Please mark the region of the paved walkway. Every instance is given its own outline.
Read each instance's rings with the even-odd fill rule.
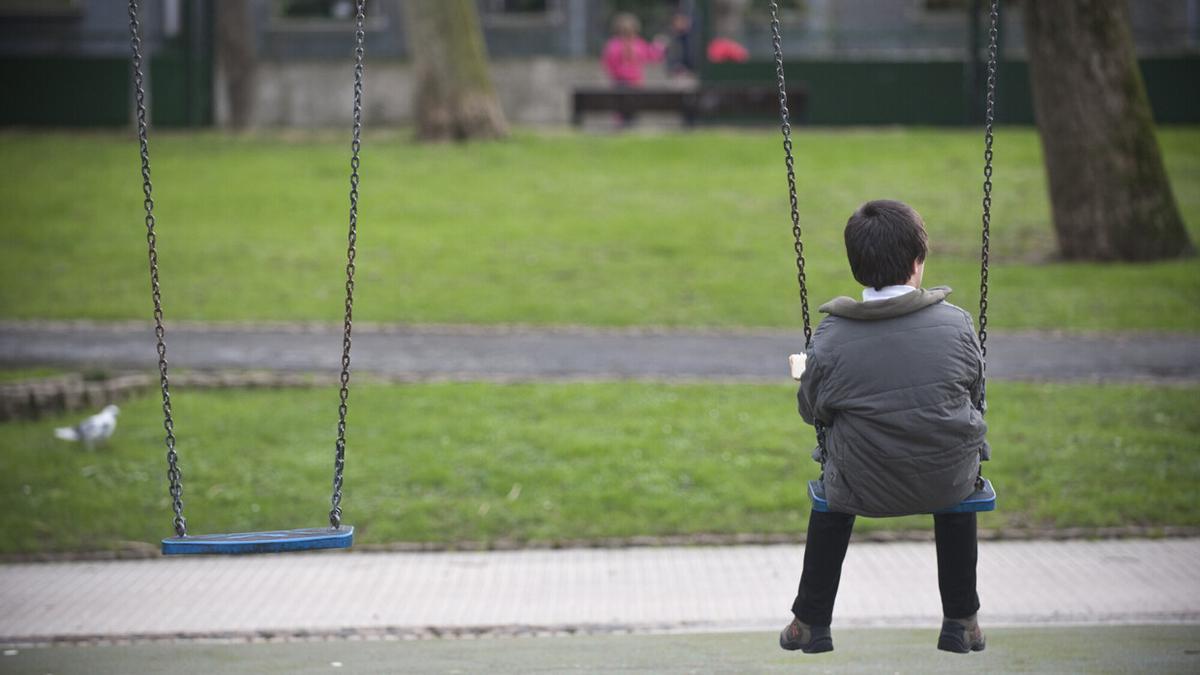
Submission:
[[[400,379],[544,380],[607,379],[788,381],[787,356],[803,347],[802,333],[779,331],[677,331],[371,326],[356,326],[353,359],[355,370]],[[1160,334],[1130,335],[1070,335],[993,332],[989,340],[989,376],[996,379],[1078,381],[1200,381],[1200,336]],[[340,366],[341,340],[340,327],[267,326],[255,328],[192,324],[168,326],[168,357],[175,368],[335,372]],[[104,366],[121,369],[153,369],[155,356],[151,327],[140,323],[40,322],[0,321],[0,365],[35,365]]]
[[[777,629],[787,620],[804,550],[798,546],[541,550],[437,553],[323,553],[231,558],[194,558],[0,565],[0,643],[125,636],[162,637],[321,635],[407,636],[486,633],[757,630]],[[1200,623],[1200,539],[982,543],[978,578],[987,626],[1036,623]],[[940,614],[933,543],[855,544],[848,555],[835,617],[838,626],[938,626]]]

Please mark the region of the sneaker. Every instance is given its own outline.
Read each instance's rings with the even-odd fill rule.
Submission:
[[[810,626],[795,618],[780,634],[779,643],[782,648],[789,651],[800,650],[806,653],[819,653],[833,651],[830,627]]]
[[[937,646],[938,650],[964,654],[974,651],[984,651],[986,644],[986,640],[977,620],[977,614],[965,619],[954,619],[944,618],[942,627]]]

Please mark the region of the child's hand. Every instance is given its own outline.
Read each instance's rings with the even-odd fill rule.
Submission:
[[[793,354],[789,356],[789,364],[791,371],[791,375],[793,379],[799,381],[804,373],[806,365],[806,354],[801,353],[799,354]]]

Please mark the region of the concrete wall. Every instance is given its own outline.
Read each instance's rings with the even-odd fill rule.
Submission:
[[[319,61],[299,62],[260,62],[253,126],[261,127],[333,127],[349,124],[352,97],[353,77],[350,62],[339,63]],[[606,80],[598,63],[594,59],[578,60],[531,58],[492,61],[491,71],[503,108],[511,123],[522,125],[566,125],[570,118],[570,95],[574,87],[584,85],[604,85]],[[376,61],[368,63],[365,76],[364,115],[369,124],[402,125],[411,122],[415,82],[412,67],[407,61]],[[216,87],[216,122],[222,126],[228,122],[228,107],[223,95],[224,88],[219,81]],[[663,78],[660,68],[647,71],[649,83]]]

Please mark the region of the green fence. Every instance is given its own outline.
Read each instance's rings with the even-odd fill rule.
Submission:
[[[0,90],[9,93],[0,100],[0,126],[103,127],[131,125],[133,98],[129,58],[46,57],[26,58],[0,57]],[[150,91],[151,117],[155,124],[163,126],[206,126],[212,124],[211,69],[206,63],[197,63],[179,50],[166,49],[155,54],[150,61],[149,82],[153,83]]]
[[[955,125],[975,123],[982,116],[981,90],[972,87],[971,65],[966,61],[890,62],[792,60],[785,65],[789,86],[803,84],[808,93],[808,104],[801,121],[821,125]],[[1142,59],[1140,63],[1155,117],[1159,123],[1200,124],[1200,55]],[[1032,124],[1034,120],[1027,62],[1006,60],[999,65],[997,119],[1004,124]],[[702,76],[705,82],[740,82],[775,83],[774,62],[750,62],[739,64],[706,64]]]
[[[808,105],[800,122],[822,125],[960,125],[978,122],[982,108],[979,90],[971,88],[971,66],[966,62],[890,62],[793,60],[786,65],[790,84],[804,84],[808,91]],[[8,95],[0,99],[0,125],[83,127],[116,126],[130,124],[132,99],[128,59],[117,58],[47,57],[26,58],[0,58],[0,85]],[[151,60],[152,119],[161,126],[204,126],[212,124],[212,68],[210,52],[187,49],[182,45],[159,50]],[[1156,120],[1162,124],[1200,124],[1200,56],[1142,59],[1141,66]],[[1033,111],[1026,62],[1006,60],[999,69],[997,119],[1004,124],[1033,124]],[[738,64],[708,64],[702,75],[705,82],[774,82],[774,63],[753,62]]]
[[[86,127],[123,125],[130,121],[129,59],[101,58],[40,57],[36,58],[0,58],[0,89],[7,94],[0,99],[0,125]]]

